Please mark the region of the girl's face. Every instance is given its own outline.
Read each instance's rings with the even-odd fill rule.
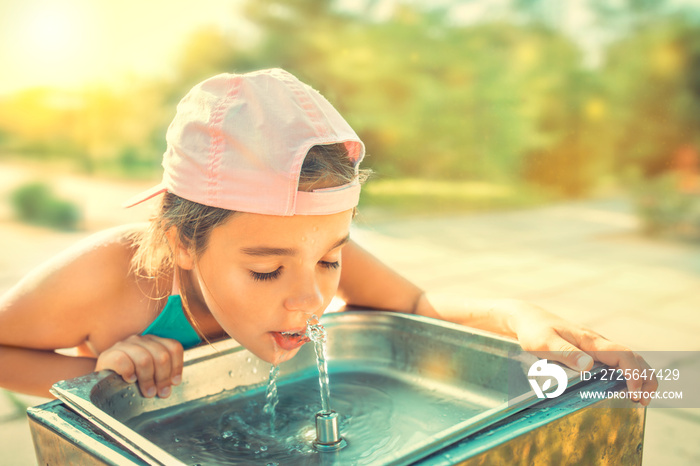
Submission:
[[[213,230],[207,248],[198,260],[194,274],[203,299],[213,316],[229,335],[261,359],[276,364],[293,357],[304,342],[298,334],[305,331],[307,319],[314,314],[320,317],[336,293],[340,277],[341,251],[344,244],[348,241],[352,210],[336,214],[312,216],[299,215],[288,217],[238,213],[228,221]]]

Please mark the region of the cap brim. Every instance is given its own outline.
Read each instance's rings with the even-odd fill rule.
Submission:
[[[144,202],[166,192],[167,188],[161,183],[131,198],[121,205],[123,208],[129,208]]]

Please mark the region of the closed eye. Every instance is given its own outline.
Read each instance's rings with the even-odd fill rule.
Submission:
[[[338,261],[331,262],[327,261],[320,261],[319,264],[320,265],[325,268],[330,269],[338,269],[340,266],[340,262]]]
[[[266,281],[273,280],[279,277],[282,271],[282,266],[272,272],[266,273],[258,272],[251,270],[249,270],[250,275],[254,281]],[[322,267],[330,270],[334,270],[340,267],[340,261],[320,261],[319,264]]]
[[[250,270],[249,272],[254,281],[265,281],[277,279],[281,273],[282,268],[281,267],[272,272],[266,273],[257,272]]]

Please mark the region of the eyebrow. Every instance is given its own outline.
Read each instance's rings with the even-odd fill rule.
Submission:
[[[281,248],[258,246],[260,247],[251,247],[241,248],[241,253],[252,256],[293,256],[297,254],[298,250],[295,248]],[[350,241],[350,235],[348,234],[332,245],[329,251],[340,247]]]

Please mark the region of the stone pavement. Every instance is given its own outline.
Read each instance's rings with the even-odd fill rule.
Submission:
[[[646,239],[638,235],[636,221],[623,201],[595,201],[559,205],[522,211],[486,213],[439,218],[364,222],[361,213],[353,231],[354,239],[425,289],[461,293],[477,297],[514,297],[528,299],[568,319],[590,326],[607,337],[637,350],[700,350],[700,314],[700,246]],[[700,463],[700,409],[671,409],[649,408],[647,418],[643,464],[687,465]],[[31,251],[23,262],[0,257],[0,294],[31,266],[78,239],[82,234],[51,234],[39,229],[0,223],[0,239],[14,249]],[[35,464],[26,420],[17,405],[40,401],[21,397],[12,399],[0,391],[0,465]]]

